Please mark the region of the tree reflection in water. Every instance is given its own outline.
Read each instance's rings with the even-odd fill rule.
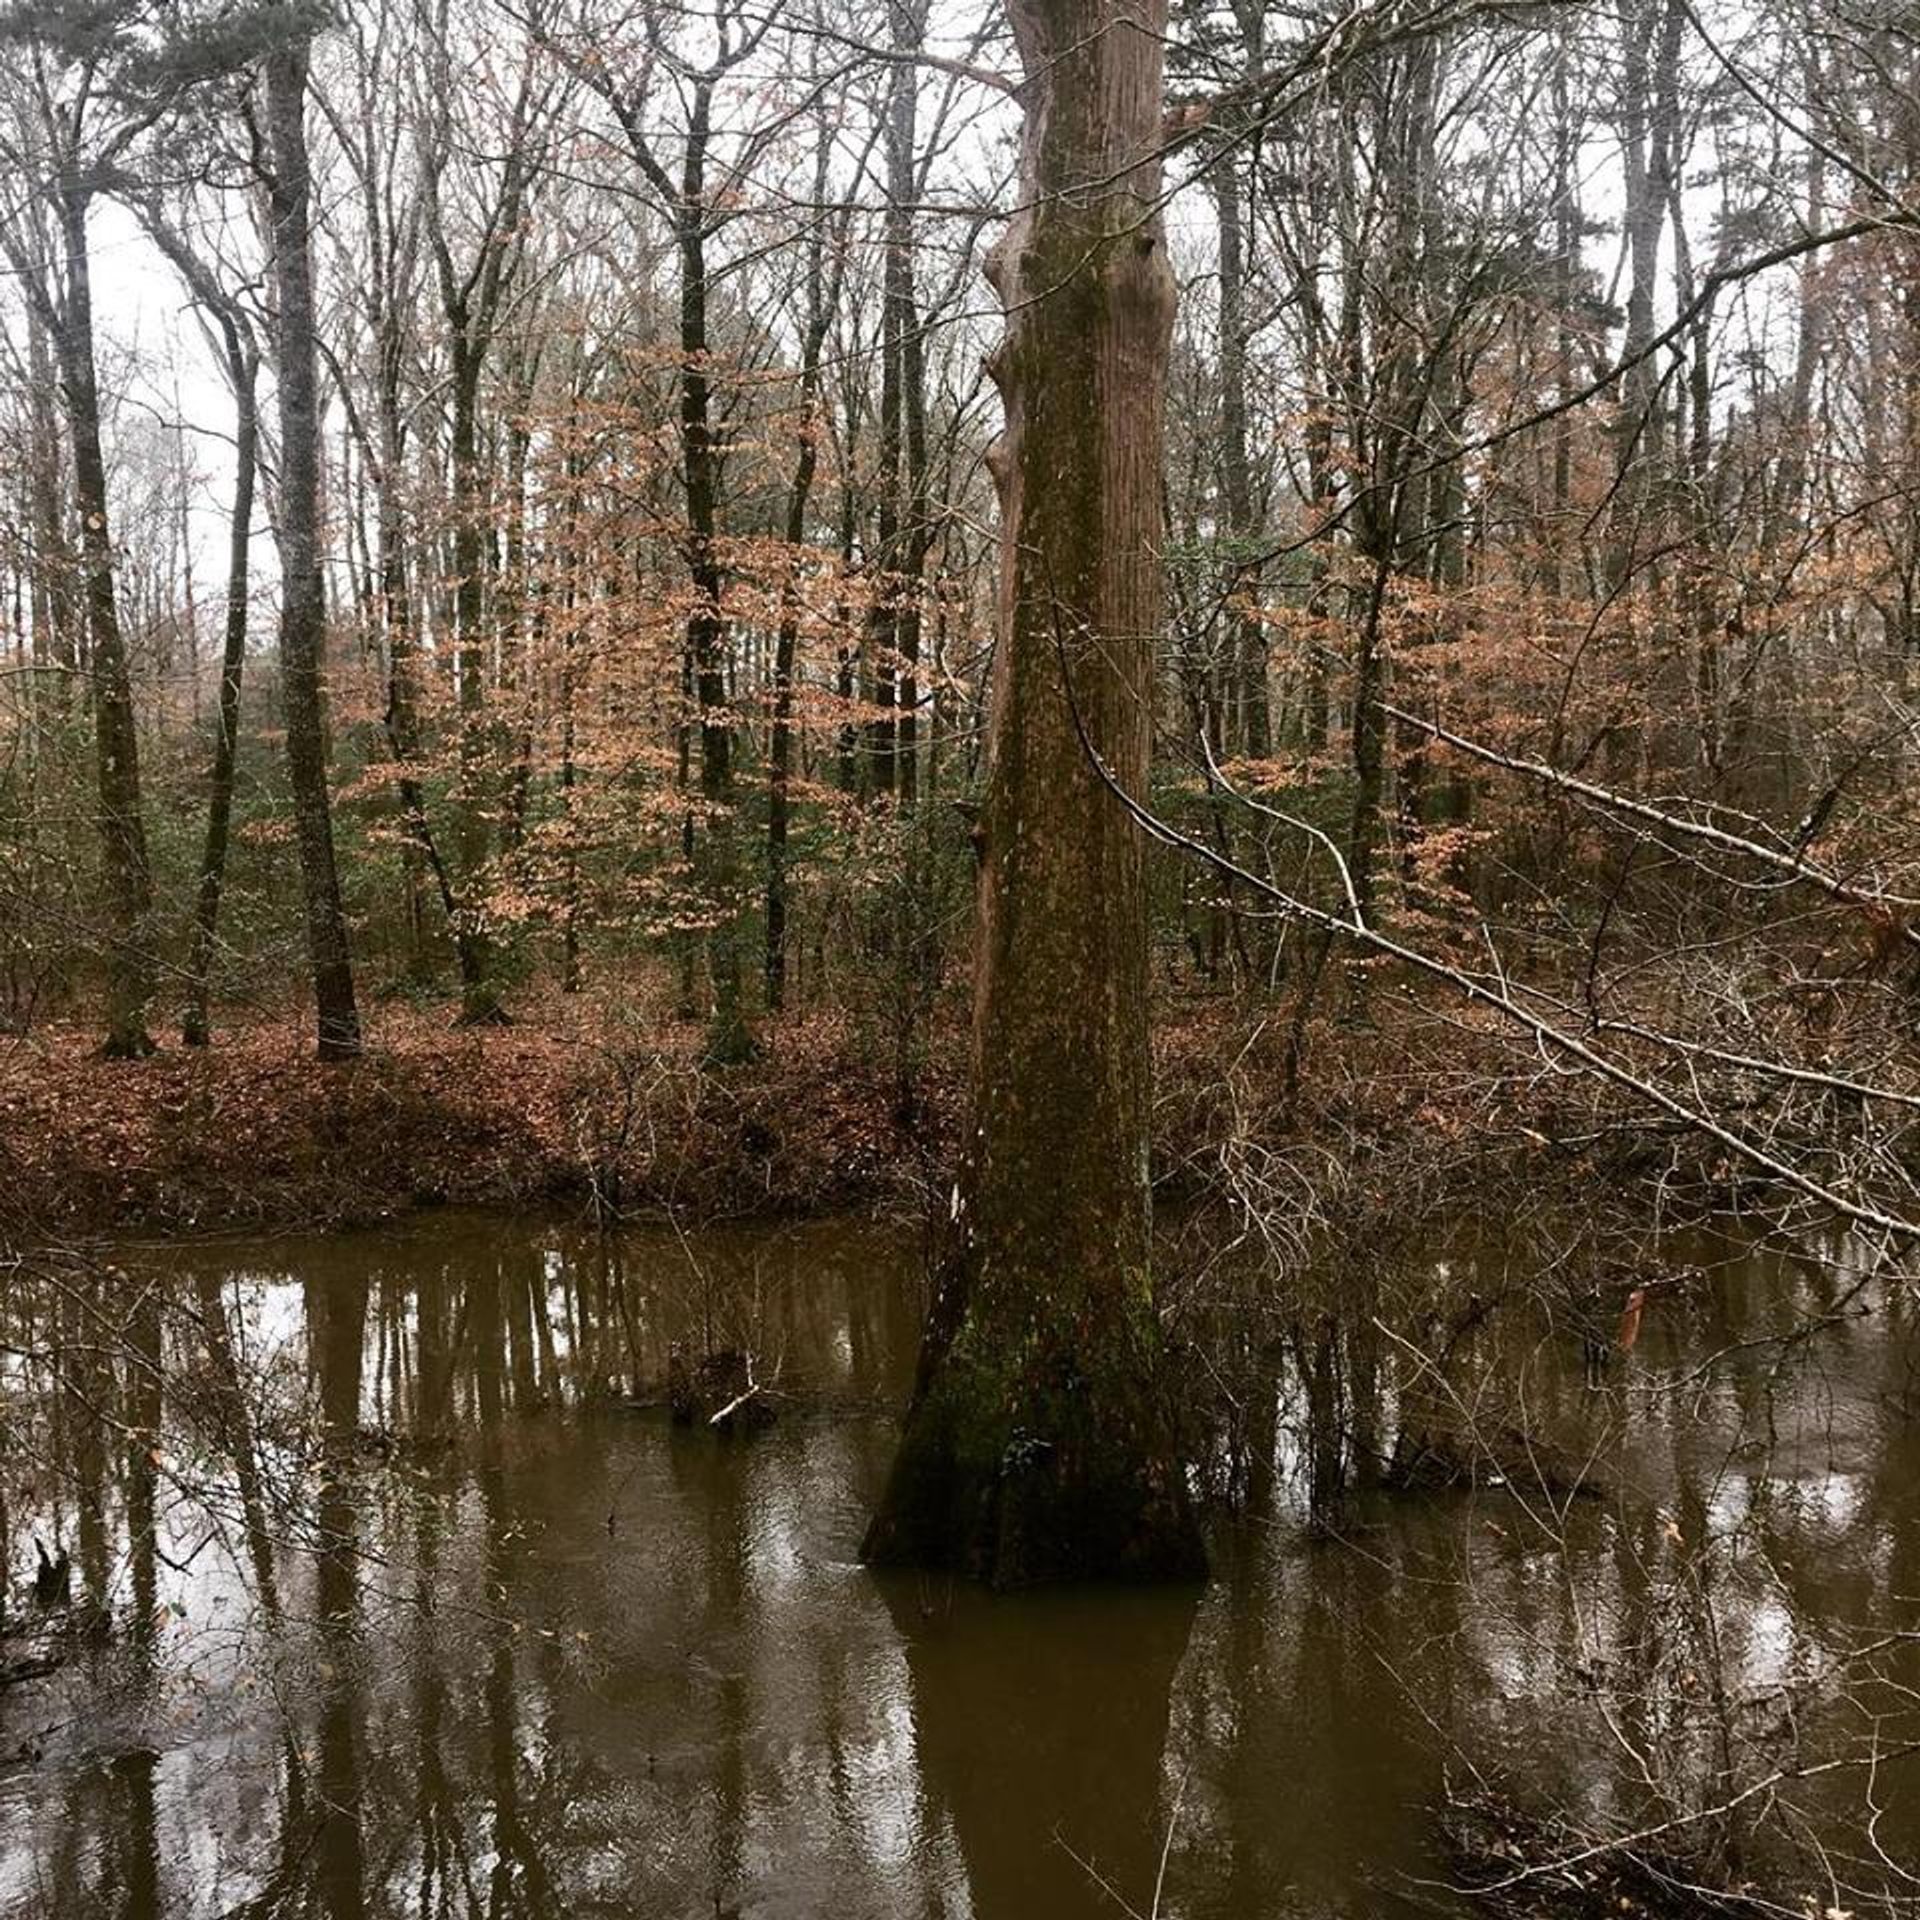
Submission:
[[[862,1570],[851,1556],[886,1460],[917,1333],[911,1250],[866,1229],[718,1233],[615,1241],[446,1217],[387,1234],[150,1253],[111,1273],[74,1262],[19,1279],[4,1296],[7,1553],[15,1576],[1,1649],[46,1648],[57,1672],[0,1689],[0,1911],[11,1920],[306,1915],[337,1919],[749,1914],[1064,1916],[1150,1909],[1187,1915],[1377,1914],[1404,1896],[1429,1910],[1448,1871],[1428,1815],[1444,1773],[1519,1776],[1598,1823],[1712,1809],[1712,1791],[1764,1764],[1763,1724],[1918,1589],[1916,1429],[1905,1413],[1900,1313],[1829,1330],[1816,1354],[1712,1368],[1680,1394],[1652,1390],[1783,1310],[1818,1319],[1836,1296],[1816,1268],[1754,1255],[1687,1316],[1651,1321],[1627,1378],[1592,1393],[1571,1354],[1540,1337],[1480,1360],[1525,1375],[1536,1417],[1604,1457],[1609,1498],[1556,1500],[1544,1486],[1355,1504],[1332,1542],[1300,1524],[1315,1457],[1296,1431],[1304,1396],[1268,1383],[1248,1431],[1271,1435],[1208,1589],[990,1596]],[[749,1347],[781,1394],[779,1423],[754,1437],[672,1429],[655,1399],[674,1343]],[[1780,1790],[1781,1834],[1857,1840],[1861,1783],[1844,1770]],[[1867,1757],[1865,1711],[1895,1709],[1912,1674],[1897,1642],[1827,1716],[1824,1753]],[[74,1553],[74,1607],[51,1619],[21,1605],[35,1534]],[[1920,1815],[1900,1767],[1880,1772],[1878,1843],[1903,1858]],[[1741,1867],[1754,1840],[1732,1820],[1710,1837]]]

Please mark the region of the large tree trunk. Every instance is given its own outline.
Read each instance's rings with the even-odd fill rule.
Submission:
[[[307,941],[316,1002],[320,1058],[350,1058],[360,1051],[360,1031],[333,837],[321,688],[326,613],[319,559],[319,416],[312,261],[310,172],[304,121],[309,42],[294,37],[277,46],[265,62],[269,126],[281,440],[280,531],[283,584],[280,638],[289,766],[306,908]]]
[[[1165,0],[1011,0],[1027,102],[1021,206],[989,263],[1008,321],[994,368],[1007,416],[994,464],[1001,495],[1001,629],[995,664],[977,926],[973,1139],[955,1206],[957,1231],[925,1339],[916,1391],[891,1479],[863,1549],[871,1562],[948,1566],[1004,1587],[1059,1577],[1197,1575],[1205,1561],[1176,1441],[1150,1273],[1148,976],[1142,837],[1081,746],[1075,713],[1117,781],[1138,792],[1146,780],[1161,583],[1159,486],[1174,290],[1158,208]]]
[[[112,1057],[137,1057],[153,1051],[145,1020],[153,992],[152,885],[142,810],[138,746],[130,671],[120,624],[94,354],[86,190],[78,184],[63,189],[59,204],[67,291],[55,342],[72,446],[95,719],[101,843],[109,916],[106,1053]]]

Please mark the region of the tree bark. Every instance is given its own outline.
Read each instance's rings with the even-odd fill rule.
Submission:
[[[142,809],[139,755],[130,670],[120,623],[95,363],[87,228],[88,189],[76,179],[61,188],[58,205],[66,285],[64,306],[54,318],[55,345],[72,446],[95,724],[101,843],[109,914],[106,1054],[117,1059],[143,1056],[154,1049],[145,1023],[154,985],[151,875]]]
[[[210,983],[230,833],[238,744],[238,729],[248,630],[251,531],[255,486],[258,427],[256,384],[257,354],[242,347],[234,321],[219,315],[235,398],[235,484],[230,514],[227,593],[208,813],[188,966],[187,1003],[182,1022],[183,1044],[202,1047],[208,1044]]]
[[[1219,233],[1219,304],[1221,404],[1221,471],[1228,536],[1227,588],[1232,600],[1228,698],[1239,718],[1229,743],[1254,759],[1266,759],[1272,748],[1266,633],[1258,614],[1260,579],[1256,556],[1259,532],[1250,441],[1244,248],[1246,224],[1237,155],[1229,153],[1214,166],[1213,182]]]
[[[1671,201],[1679,138],[1678,65],[1685,20],[1684,9],[1661,0],[1635,0],[1621,15],[1622,63],[1621,133],[1623,164],[1623,222],[1628,246],[1629,282],[1623,355],[1633,363],[1622,380],[1613,514],[1607,558],[1607,585],[1617,593],[1632,577],[1640,549],[1650,544],[1645,523],[1652,508],[1662,451],[1653,416],[1660,403],[1661,377],[1648,351],[1653,342],[1662,235]]]
[[[48,329],[41,314],[29,302],[26,323],[30,393],[27,400],[34,441],[25,486],[33,565],[30,576],[32,657],[35,667],[73,669],[79,664],[73,589],[74,569],[67,542],[62,497],[63,461],[57,402],[58,387]],[[56,676],[57,703],[65,707],[69,698],[63,675]]]
[[[681,786],[689,785],[692,732],[698,731],[701,820],[686,816],[685,846],[710,918],[706,938],[710,994],[707,1057],[719,1064],[739,1062],[754,1050],[743,1001],[737,828],[734,816],[734,730],[730,705],[730,632],[723,601],[725,578],[719,546],[723,452],[714,426],[708,322],[709,276],[706,246],[722,216],[709,204],[708,163],[714,137],[713,104],[718,81],[744,54],[729,41],[715,65],[690,76],[682,157],[677,180],[660,163],[643,120],[644,95],[602,87],[622,123],[636,161],[670,213],[679,267],[679,445],[687,522],[683,550],[693,597],[684,632],[682,664],[688,715],[680,730]],[[691,948],[682,952],[682,1005],[691,1000]]]
[[[320,436],[311,240],[311,187],[304,117],[310,42],[296,37],[275,47],[265,62],[272,171],[270,197],[278,304],[276,318],[281,455],[280,539],[283,579],[280,639],[290,778],[305,900],[307,945],[316,1003],[319,1056],[326,1060],[357,1056],[361,1037],[333,836],[321,686],[326,612],[319,558]]]
[[[238,729],[249,627],[252,524],[257,481],[259,348],[243,308],[227,291],[214,269],[196,253],[156,198],[146,198],[137,207],[145,228],[219,332],[225,375],[235,403],[235,483],[230,509],[225,615],[206,830],[198,875],[181,1028],[183,1045],[203,1048],[210,1039],[210,987],[230,834],[238,749]]]
[[[685,636],[688,667],[697,713],[702,829],[696,840],[696,862],[711,923],[707,944],[711,1005],[707,1052],[718,1064],[736,1062],[751,1054],[753,1043],[745,1018],[739,936],[738,856],[733,773],[734,736],[727,683],[728,627],[722,604],[724,583],[718,547],[721,461],[712,422],[708,322],[706,155],[711,133],[711,82],[703,80],[695,89],[675,215],[680,263],[680,433],[687,515],[686,557],[694,596]]]
[[[897,711],[892,782],[902,805],[913,806],[919,797],[919,736],[918,715],[923,583],[928,548],[927,441],[925,352],[916,275],[915,205],[919,192],[917,173],[919,70],[911,57],[897,59],[891,76],[887,126],[888,196],[884,305],[887,346],[897,403],[899,466],[897,473],[895,538],[887,559]],[[918,53],[924,36],[924,0],[894,0],[890,9],[893,44],[903,56]]]
[[[495,985],[492,946],[480,901],[490,854],[488,806],[496,765],[487,689],[486,575],[485,536],[491,509],[479,444],[478,413],[482,351],[469,341],[466,305],[450,297],[446,313],[453,340],[453,389],[450,457],[453,499],[455,677],[460,729],[456,838],[460,870],[459,889],[446,892],[462,986],[461,1024],[502,1024],[507,1018]]]
[[[826,270],[826,229],[817,225],[809,241],[806,274],[807,323],[802,343],[798,400],[800,441],[788,494],[785,533],[787,547],[780,619],[776,635],[769,748],[768,819],[764,975],[766,1007],[771,1014],[784,1011],[787,985],[788,854],[794,738],[793,720],[796,654],[801,614],[800,575],[809,507],[818,464],[821,361],[842,274],[836,263],[830,292]],[[816,154],[814,185],[816,202],[824,204],[830,183],[831,124],[823,119]]]
[[[1001,499],[1000,635],[993,672],[990,760],[980,848],[971,1144],[954,1205],[957,1233],[943,1269],[900,1450],[863,1550],[869,1561],[950,1567],[1002,1587],[1076,1576],[1197,1576],[1205,1561],[1179,1450],[1151,1278],[1147,923],[1143,840],[1082,746],[1079,727],[1123,787],[1144,788],[1153,706],[1153,637],[1161,616],[1160,481],[1174,290],[1158,208],[1166,0],[1011,0],[1027,105],[1020,207],[988,265],[1008,321],[993,367],[1007,419],[993,462]]]

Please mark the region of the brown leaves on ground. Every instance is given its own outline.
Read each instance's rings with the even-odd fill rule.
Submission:
[[[671,1201],[702,1213],[801,1210],[884,1201],[944,1158],[952,1127],[952,1072],[930,1069],[905,1117],[889,1071],[864,1057],[840,1019],[794,1019],[768,1032],[754,1065],[719,1075],[699,1066],[700,1029],[670,1024],[642,1031],[589,1001],[503,1027],[455,1028],[445,1012],[385,1007],[370,1022],[366,1056],[345,1066],[318,1063],[304,1019],[257,1020],[220,1031],[210,1049],[169,1048],[137,1064],[103,1060],[92,1028],[49,1027],[0,1048],[0,1185],[7,1221],[48,1229],[310,1224],[368,1220],[430,1203],[505,1205],[605,1196],[632,1210]]]
[[[693,1217],[921,1205],[949,1189],[965,1096],[966,1012],[957,1000],[931,1025],[904,1085],[894,1043],[839,1013],[811,1013],[762,1024],[753,1063],[716,1072],[702,1064],[703,1028],[613,1001],[548,993],[524,995],[510,1026],[456,1026],[449,1011],[389,1003],[372,1011],[365,1057],[344,1067],[316,1062],[305,1017],[259,1018],[221,1028],[208,1050],[167,1049],[139,1063],[103,1060],[93,1025],[50,1026],[0,1044],[0,1228],[91,1230],[328,1224],[370,1220],[422,1205],[603,1204],[626,1214],[671,1207]],[[1498,1029],[1390,992],[1375,994],[1363,1019],[1332,989],[1301,1034],[1284,1000],[1257,1015],[1168,995],[1155,1026],[1155,1169],[1163,1193],[1192,1200],[1224,1195],[1316,1216],[1345,1184],[1334,1164],[1389,1190],[1400,1208],[1485,1179],[1490,1158],[1511,1166],[1603,1154],[1614,1133],[1603,1098],[1578,1099]],[[1314,1201],[1278,1175],[1280,1151],[1311,1141]]]

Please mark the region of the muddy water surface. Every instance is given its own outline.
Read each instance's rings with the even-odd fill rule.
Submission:
[[[1264,1453],[1249,1503],[1217,1529],[1217,1577],[1204,1589],[988,1597],[938,1580],[872,1576],[854,1558],[914,1359],[921,1260],[913,1238],[850,1225],[602,1239],[573,1230],[444,1215],[373,1234],[127,1251],[113,1300],[150,1288],[154,1314],[122,1313],[136,1359],[87,1357],[68,1302],[13,1303],[15,1467],[8,1650],[50,1649],[58,1670],[0,1688],[0,1915],[41,1920],[231,1915],[835,1916],[1334,1915],[1463,1911],[1432,1810],[1446,1783],[1515,1782],[1614,1828],[1697,1810],[1778,1764],[1781,1717],[1803,1710],[1833,1768],[1768,1793],[1774,1819],[1845,1851],[1849,1881],[1893,1888],[1919,1826],[1896,1746],[1901,1648],[1859,1656],[1857,1687],[1830,1684],[1861,1640],[1917,1624],[1920,1477],[1900,1312],[1837,1265],[1720,1250],[1681,1304],[1658,1300],[1599,1377],[1574,1332],[1538,1322],[1459,1375],[1460,1425],[1488,1441],[1475,1486],[1353,1500],[1330,1540],[1303,1524],[1298,1411],[1283,1382],[1249,1423]],[[733,1437],[673,1425],[660,1396],[674,1346],[748,1348],[775,1424]],[[29,1597],[34,1533],[72,1555],[72,1608],[37,1612]],[[1384,1401],[1410,1414],[1422,1364],[1389,1346]],[[1770,1861],[1764,1899],[1801,1913],[1823,1890]],[[1785,1348],[1770,1334],[1824,1316],[1833,1323]],[[1857,1818],[1865,1771],[1880,1814],[1870,1836]],[[1524,1441],[1555,1436],[1530,1479]]]

